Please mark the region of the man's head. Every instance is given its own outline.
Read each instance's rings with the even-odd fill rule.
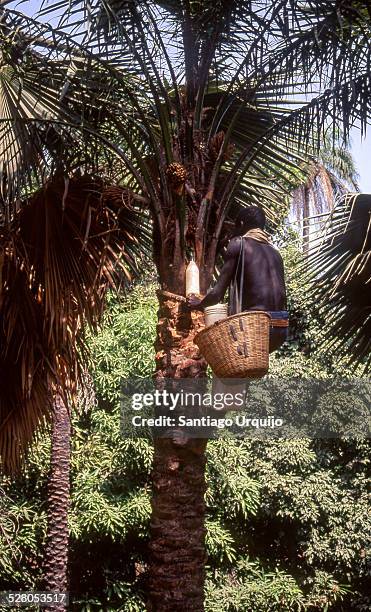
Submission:
[[[242,235],[249,230],[257,228],[264,229],[266,220],[264,211],[260,208],[256,206],[252,205],[243,209],[238,215],[236,219],[236,229],[238,234]]]

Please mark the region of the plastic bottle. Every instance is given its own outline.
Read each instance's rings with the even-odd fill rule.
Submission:
[[[186,294],[187,296],[191,294],[200,295],[199,271],[198,267],[194,260],[191,260],[188,265],[186,269]]]

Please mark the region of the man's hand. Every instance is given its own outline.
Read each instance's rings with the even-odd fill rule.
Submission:
[[[196,295],[192,294],[191,294],[187,296],[187,304],[190,309],[197,310],[202,310],[202,308],[200,305],[202,301],[202,299],[198,298]]]

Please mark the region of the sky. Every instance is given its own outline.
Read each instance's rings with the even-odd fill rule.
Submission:
[[[355,128],[351,129],[351,149],[357,170],[359,174],[359,184],[361,192],[366,193],[371,193],[371,125],[370,125],[365,138],[361,139],[361,133],[359,129]],[[40,5],[40,0],[20,0],[17,9],[31,16],[35,14]]]
[[[371,124],[368,128],[366,138],[361,141],[360,130],[353,127],[351,134],[351,140],[352,144],[351,149],[354,160],[360,177],[359,181],[360,189],[363,193],[367,193],[371,194]]]

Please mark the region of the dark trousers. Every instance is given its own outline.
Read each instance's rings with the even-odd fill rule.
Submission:
[[[270,344],[269,349],[270,353],[271,353],[281,347],[283,343],[287,340],[288,334],[288,327],[274,327],[274,320],[288,320],[288,311],[267,311],[271,316],[273,325],[270,329]]]

